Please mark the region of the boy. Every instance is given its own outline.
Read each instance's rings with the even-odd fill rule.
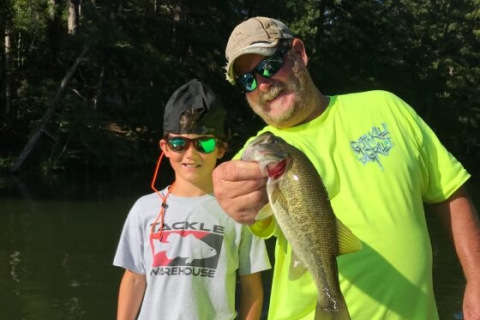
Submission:
[[[239,274],[241,293],[239,301],[239,319],[260,319],[263,298],[263,290],[260,272],[270,268],[264,242],[251,235],[247,227],[235,222],[221,209],[213,195],[212,172],[218,159],[224,155],[227,147],[223,121],[224,115],[223,104],[213,91],[198,80],[192,80],[175,91],[167,103],[164,115],[164,137],[159,141],[162,152],[157,168],[163,155],[168,158],[175,173],[175,182],[159,192],[154,186],[157,170],[151,186],[157,192],[140,198],[131,209],[124,226],[113,264],[126,269],[120,285],[117,320],[134,319],[138,315],[138,319],[234,319],[238,316],[235,307],[236,275]]]

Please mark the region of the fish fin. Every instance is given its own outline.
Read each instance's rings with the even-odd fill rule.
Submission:
[[[352,231],[339,220],[337,218],[337,231],[338,237],[339,255],[347,254],[352,253],[359,251],[362,247],[361,242],[358,237],[353,234]]]
[[[289,280],[294,280],[298,279],[302,276],[304,275],[307,270],[307,269],[301,261],[297,256],[293,250],[292,251],[289,270],[289,277],[288,275]]]
[[[265,206],[260,209],[255,218],[255,220],[263,220],[273,215],[273,212],[271,207],[269,203],[268,202]]]

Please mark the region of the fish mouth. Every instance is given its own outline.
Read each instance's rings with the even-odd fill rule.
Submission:
[[[287,159],[284,159],[278,162],[270,162],[266,167],[268,174],[269,178],[273,179],[273,180],[277,179],[282,176],[285,171],[287,164]]]

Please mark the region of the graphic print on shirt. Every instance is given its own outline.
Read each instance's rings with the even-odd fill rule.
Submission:
[[[209,258],[216,255],[217,251],[204,242],[198,239],[192,234],[190,234],[184,237],[178,233],[170,233],[166,243],[160,242],[158,249],[159,252],[164,252],[167,259],[166,262],[172,261],[176,258],[185,258],[185,264],[191,264],[195,260]]]
[[[372,127],[371,131],[364,134],[356,141],[351,141],[351,146],[354,152],[357,159],[364,165],[369,162],[374,162],[378,164],[383,171],[384,169],[381,160],[380,155],[388,156],[390,151],[394,145],[390,136],[390,132],[389,132],[385,123],[383,123],[381,127]]]
[[[218,232],[213,232],[210,230],[191,230],[185,229],[177,230],[164,230],[162,239],[156,239],[153,241],[154,249],[154,256],[151,275],[169,275],[214,277],[223,243],[223,227],[215,225],[214,229]],[[194,225],[197,223],[184,223],[187,225]],[[168,229],[170,227],[164,226]]]

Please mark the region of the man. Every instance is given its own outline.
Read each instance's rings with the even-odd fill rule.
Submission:
[[[226,70],[227,79],[244,91],[249,105],[268,125],[258,133],[270,131],[303,151],[313,163],[325,183],[335,214],[362,241],[362,251],[337,257],[340,284],[352,319],[438,319],[432,285],[432,254],[425,217],[423,203],[428,203],[441,219],[451,235],[466,278],[463,312],[465,319],[480,319],[480,230],[478,218],[463,186],[470,176],[457,160],[445,149],[428,125],[403,101],[391,93],[380,91],[331,96],[324,96],[314,84],[307,69],[308,59],[303,42],[294,36],[285,24],[277,20],[264,17],[255,17],[242,22],[232,32],[226,48],[227,65]],[[249,225],[253,232],[261,237],[277,236],[274,271],[269,312],[269,319],[313,319],[317,293],[309,274],[290,282],[287,277],[291,256],[291,249],[282,233],[276,230],[274,217],[256,221],[256,214],[268,201],[265,189],[266,177],[260,172],[258,164],[234,160],[220,164],[214,171],[214,190],[220,204],[228,214],[238,221]]]

